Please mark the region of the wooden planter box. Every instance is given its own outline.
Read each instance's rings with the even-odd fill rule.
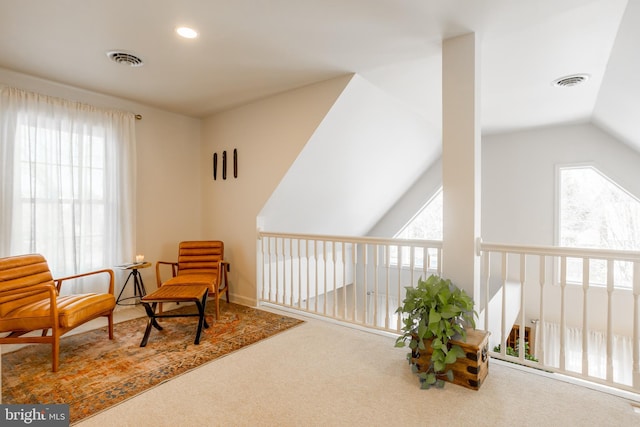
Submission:
[[[475,329],[468,329],[466,342],[455,340],[450,340],[450,343],[459,345],[467,356],[459,358],[453,365],[448,365],[447,368],[452,370],[454,378],[452,383],[460,385],[471,389],[478,390],[488,374],[489,363],[488,346],[488,342],[489,332]],[[425,372],[430,363],[430,358],[433,351],[431,347],[431,340],[424,340],[425,344],[426,350],[422,350],[418,357],[412,357],[411,362],[418,365],[418,372]],[[443,379],[448,382],[445,376]]]

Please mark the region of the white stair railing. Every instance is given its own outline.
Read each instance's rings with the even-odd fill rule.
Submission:
[[[538,361],[527,360],[524,350],[515,357],[507,355],[507,345],[501,345],[500,352],[491,352],[493,357],[640,394],[639,332],[640,292],[640,252],[533,246],[523,246],[488,243],[479,243],[479,249],[483,259],[482,286],[486,295],[496,288],[507,289],[506,284],[514,281],[519,284],[518,321],[522,332],[527,324],[537,331],[535,338],[535,357]],[[484,316],[479,325],[493,325],[492,319],[501,318],[500,328],[491,331],[494,343],[506,343],[507,335],[513,325],[505,323],[504,313],[508,310],[507,301],[513,304],[506,291],[502,293],[503,304],[500,310],[490,309],[488,303],[482,308]],[[606,351],[602,353],[591,337],[597,334],[606,337]],[[614,339],[626,340],[630,345],[625,347],[630,354],[623,354],[619,347],[614,347]],[[525,333],[520,333],[518,348],[525,348]],[[580,335],[580,345],[575,344],[575,333]],[[544,336],[557,329],[557,336]]]
[[[476,301],[476,309],[481,315],[476,325],[491,332],[491,347],[500,344],[500,352],[491,352],[492,357],[545,371],[558,373],[637,394],[640,390],[640,252],[509,245],[479,242],[478,255],[482,257],[481,301]],[[409,240],[258,232],[258,299],[261,304],[271,304],[369,328],[399,334],[402,326],[401,320],[395,313],[405,296],[405,287],[415,285],[419,277],[441,272],[443,254],[441,241]],[[516,357],[508,355],[506,341],[515,322],[523,331],[528,324],[536,332],[533,361],[522,350]],[[600,351],[593,337],[604,337],[607,351]],[[522,333],[517,348],[527,347]],[[624,353],[618,348],[620,342],[626,343]]]
[[[258,243],[258,275],[260,283],[258,299],[262,303],[274,304],[374,329],[398,333],[401,327],[401,320],[395,313],[405,295],[405,287],[414,285],[420,276],[426,277],[433,273],[439,274],[441,270],[442,243],[437,241],[361,238],[260,232]]]

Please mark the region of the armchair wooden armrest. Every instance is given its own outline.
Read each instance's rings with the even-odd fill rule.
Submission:
[[[73,279],[105,273],[109,274],[109,284],[108,293],[114,296],[114,274],[113,270],[109,269],[100,270],[79,274],[70,276],[56,279],[54,279],[54,283],[56,284],[56,288],[58,293],[60,292],[63,281],[67,281]]]
[[[114,288],[114,272],[108,269],[85,273],[54,280],[45,259],[41,254],[29,254],[10,257],[0,258],[0,332],[9,334],[0,337],[0,344],[47,343],[52,345],[52,371],[57,371],[60,353],[59,347],[61,335],[91,320],[101,317],[107,317],[109,339],[113,339],[113,311],[115,307]],[[61,284],[69,280],[97,274],[109,274],[109,293],[89,293],[66,295],[60,295]],[[42,330],[41,336],[34,336],[27,333]],[[52,335],[47,335],[50,329]]]
[[[178,262],[158,261],[156,263],[156,276],[157,288],[161,287],[163,282],[164,282],[161,277],[160,266],[163,265],[171,265],[172,277],[176,277],[178,268]]]

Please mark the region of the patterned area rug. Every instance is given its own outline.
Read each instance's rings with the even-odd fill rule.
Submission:
[[[304,321],[264,311],[221,301],[221,319],[214,322],[214,304],[207,305],[207,317],[210,327],[203,330],[199,346],[194,344],[197,321],[195,317],[159,319],[163,332],[153,328],[146,347],[139,347],[146,325],[146,317],[114,324],[114,341],[109,341],[106,327],[92,331],[61,338],[59,372],[51,373],[51,346],[47,344],[32,345],[2,355],[2,404],[38,403],[42,404],[65,403],[70,405],[70,420],[72,424],[134,396],[150,388],[222,356],[297,325]],[[178,310],[195,311],[195,306],[186,306]]]

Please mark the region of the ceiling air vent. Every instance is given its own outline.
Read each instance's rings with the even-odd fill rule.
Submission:
[[[554,86],[561,87],[571,87],[575,86],[584,82],[588,79],[588,75],[584,74],[576,74],[574,75],[566,76],[555,80],[553,83]]]
[[[111,51],[107,52],[107,56],[113,61],[120,64],[128,65],[132,67],[139,67],[144,64],[141,58],[137,57],[137,56],[127,52],[121,51]]]

